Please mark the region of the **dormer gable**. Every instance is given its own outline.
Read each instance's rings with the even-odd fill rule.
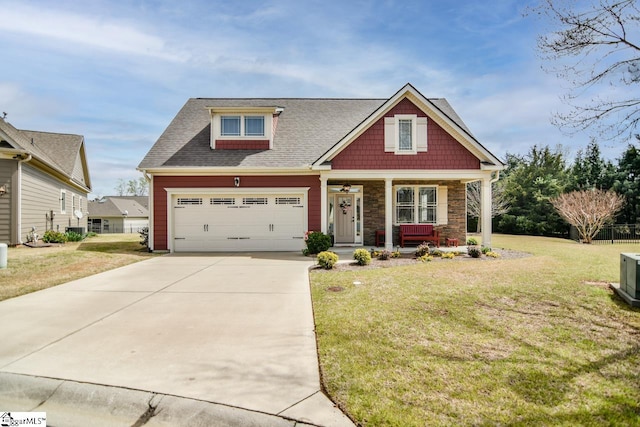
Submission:
[[[284,110],[279,107],[208,107],[211,119],[211,132],[210,147],[214,150],[269,150],[273,148],[273,142],[279,114]]]

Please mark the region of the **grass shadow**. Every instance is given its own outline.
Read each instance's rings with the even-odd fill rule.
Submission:
[[[153,256],[146,247],[144,247],[137,242],[82,242],[77,249],[79,251],[98,252],[102,253],[121,254],[143,256]]]

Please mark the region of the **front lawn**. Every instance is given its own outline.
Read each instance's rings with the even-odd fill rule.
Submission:
[[[53,244],[49,247],[30,248],[25,246],[8,249],[8,260],[6,269],[0,269],[0,301],[53,286],[146,259],[155,255],[150,253],[139,244],[140,236],[136,234],[107,234],[88,238],[81,242],[68,242],[64,244]]]
[[[388,268],[310,274],[323,382],[327,392],[357,423],[367,426],[536,425],[640,425],[640,310],[630,308],[607,288],[606,282],[619,282],[619,256],[621,252],[640,252],[640,245],[582,245],[566,240],[535,237],[496,235],[493,247],[530,252],[533,257],[459,262],[455,260]]]

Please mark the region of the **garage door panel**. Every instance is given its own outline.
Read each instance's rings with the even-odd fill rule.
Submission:
[[[218,194],[213,193],[205,195],[175,195],[173,199],[173,209],[174,251],[271,251],[275,250],[298,251],[304,247],[303,237],[307,210],[303,203],[304,199],[300,194],[275,195],[271,194]]]

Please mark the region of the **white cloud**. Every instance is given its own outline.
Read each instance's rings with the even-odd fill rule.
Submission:
[[[127,23],[98,18],[93,16],[67,12],[56,11],[40,7],[36,8],[23,4],[15,3],[8,7],[3,7],[2,14],[2,31],[26,34],[50,41],[50,39],[123,54],[140,55],[171,61],[183,62],[187,59],[186,54],[172,49],[166,41],[155,35],[146,33]]]

